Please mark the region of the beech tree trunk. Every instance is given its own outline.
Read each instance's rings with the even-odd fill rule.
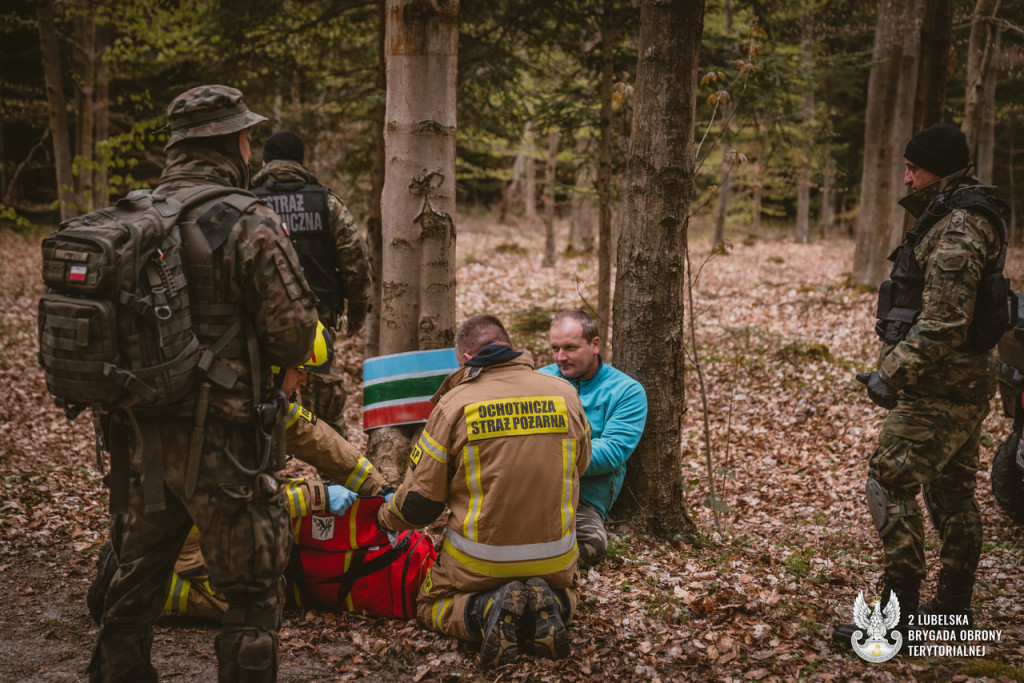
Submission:
[[[995,104],[996,69],[1000,38],[1000,32],[997,19],[1002,0],[977,0],[973,13],[968,52],[965,112],[962,128],[977,165],[979,179],[983,182],[992,182]]]
[[[384,134],[386,173],[382,193],[382,257],[379,349],[380,355],[452,347],[455,328],[455,205],[456,69],[459,17],[459,0],[386,0],[386,23],[387,95]],[[368,449],[376,463],[404,463],[414,428],[378,428],[370,434]]]
[[[56,31],[55,4],[53,0],[37,0],[36,5],[46,94],[49,108],[49,119],[54,155],[60,217],[64,220],[77,214],[74,199],[74,178],[72,172],[71,144],[61,70],[61,64]]]
[[[642,0],[633,129],[627,161],[625,221],[619,243],[614,311],[617,366],[646,387],[649,408],[645,433],[629,462],[625,486],[619,501],[624,508],[634,508],[644,527],[663,538],[694,531],[681,490],[681,417],[684,411],[684,304],[685,280],[684,257],[694,185],[694,127],[698,61],[704,17],[704,1]]]
[[[856,243],[852,271],[852,281],[876,287],[887,277],[890,265],[886,259],[900,239],[903,227],[902,210],[896,203],[902,195],[902,152],[910,136],[913,119],[913,98],[907,97],[905,93],[916,92],[917,70],[916,56],[920,42],[920,25],[918,7],[903,0],[880,0],[868,89],[860,205],[855,234]]]
[[[612,350],[610,337],[612,248],[613,233],[612,220],[612,104],[614,37],[614,0],[604,0],[602,4],[602,17],[601,28],[602,58],[600,99],[601,107],[599,123],[600,135],[598,174],[599,225],[598,232],[598,307],[596,318],[599,336],[605,343],[605,352],[609,359]]]

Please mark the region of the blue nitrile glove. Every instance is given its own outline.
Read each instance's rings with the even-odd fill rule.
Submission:
[[[387,492],[384,497],[385,504],[389,503],[390,499],[393,498],[394,494],[393,492]]]
[[[895,408],[898,403],[898,390],[894,389],[882,379],[877,371],[869,373],[858,373],[855,378],[867,387],[869,398],[879,406],[890,410]]]
[[[356,493],[340,485],[333,484],[327,487],[329,501],[328,508],[329,512],[335,515],[344,515],[355,501],[358,497]]]

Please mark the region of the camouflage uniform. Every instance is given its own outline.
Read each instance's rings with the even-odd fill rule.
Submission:
[[[367,247],[351,213],[342,199],[328,190],[329,231],[334,245],[335,264],[348,322],[348,330],[350,334],[361,326],[365,320],[370,282],[370,268]],[[301,392],[301,403],[333,427],[342,437],[349,437],[344,415],[346,392],[341,373],[335,369],[329,377],[314,374],[309,377],[307,387]],[[289,159],[273,159],[253,179],[253,187],[265,187],[283,183],[320,185],[315,175],[300,163]],[[329,329],[338,329],[337,315],[341,311],[333,311],[324,306],[319,306],[320,321]]]
[[[971,209],[956,209],[939,219],[915,247],[914,254],[925,275],[921,313],[902,341],[882,348],[878,368],[879,377],[900,393],[898,405],[887,416],[876,449],[869,458],[869,476],[882,484],[890,527],[881,529],[886,575],[898,580],[918,582],[926,575],[922,514],[915,496],[923,485],[925,502],[942,540],[941,561],[943,568],[973,573],[979,562],[982,540],[982,520],[974,495],[981,425],[995,390],[997,363],[994,350],[976,354],[960,350],[974,313],[974,306],[983,269],[998,258],[1002,240],[986,215]],[[958,172],[911,194],[900,203],[914,216],[919,216],[936,196],[960,186],[977,185],[977,181]]]
[[[120,564],[105,598],[103,618],[89,670],[90,680],[157,680],[150,658],[153,620],[159,615],[178,553],[194,522],[213,585],[226,596],[230,606],[216,643],[220,680],[273,681],[277,671],[277,632],[283,600],[283,573],[293,539],[283,495],[263,496],[255,490],[254,470],[262,464],[254,417],[254,381],[266,387],[270,364],[296,366],[308,359],[316,324],[315,298],[301,274],[296,255],[275,213],[257,202],[241,215],[213,256],[212,289],[215,301],[192,301],[193,323],[201,342],[208,345],[219,338],[229,319],[241,317],[254,336],[240,334],[222,349],[217,359],[239,372],[232,389],[212,387],[196,484],[191,496],[186,493],[187,457],[195,423],[195,399],[152,421],[146,438],[159,438],[166,503],[163,510],[148,509],[143,498],[143,478],[133,429],[116,417],[108,428],[113,453],[128,452],[131,462],[128,485],[128,510],[112,518],[112,542]],[[248,171],[239,149],[239,132],[265,119],[247,110],[238,91],[224,86],[201,86],[176,97],[168,109],[171,125],[167,162],[156,192],[171,195],[202,183],[245,188]],[[260,368],[251,367],[248,350],[250,338],[257,342]],[[194,220],[214,204],[216,199],[191,211],[182,220]]]

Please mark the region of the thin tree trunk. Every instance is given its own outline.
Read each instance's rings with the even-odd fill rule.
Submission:
[[[451,348],[455,329],[455,151],[456,119],[455,98],[459,11],[458,0],[386,0],[386,24],[387,94],[384,136],[387,171],[382,191],[382,256],[379,352],[384,355],[415,350]],[[397,470],[399,460],[404,463],[414,428],[378,428],[370,434],[368,450],[375,462],[392,464]]]
[[[944,117],[946,86],[948,76],[952,38],[953,0],[925,0],[924,5],[920,10],[923,14],[920,36],[919,60],[917,81],[915,91],[915,106],[913,122],[910,128],[912,133],[919,131],[931,125],[942,121]]]
[[[995,78],[994,72],[995,54],[998,49],[998,27],[996,21],[999,10],[1000,0],[977,0],[971,20],[971,39],[968,47],[967,64],[967,92],[965,101],[964,122],[961,127],[967,137],[968,149],[977,156],[979,150],[979,143],[989,109],[994,108],[995,102],[987,99],[987,81]]]
[[[535,142],[531,122],[527,122],[525,127],[524,136],[524,213],[526,221],[532,224],[536,222],[537,218],[536,168],[535,157]]]
[[[619,501],[623,506],[637,508],[642,525],[662,538],[693,531],[679,483],[681,478],[681,420],[684,410],[684,294],[686,285],[683,261],[694,186],[694,130],[697,72],[704,13],[704,1],[642,0],[633,132],[627,162],[627,207],[618,252],[615,306],[617,366],[646,387],[649,409],[644,435],[629,462],[626,483]]]
[[[835,177],[835,166],[831,151],[831,142],[833,138],[832,116],[833,92],[831,79],[826,79],[823,84],[824,88],[824,136],[822,170],[822,189],[820,223],[821,235],[823,239],[828,236],[834,226],[836,213],[833,195],[833,189]]]
[[[46,93],[49,109],[49,117],[55,164],[59,211],[62,220],[72,217],[76,212],[73,193],[74,179],[72,172],[71,146],[65,97],[63,91],[60,56],[56,32],[54,0],[37,0],[36,4]]]
[[[569,241],[566,255],[575,256],[593,253],[596,217],[592,200],[593,176],[593,163],[587,152],[588,137],[581,133],[576,136],[575,154],[577,161],[575,180],[575,190],[572,196]]]
[[[545,167],[545,181],[543,195],[545,235],[545,250],[542,267],[554,267],[556,258],[555,219],[555,196],[554,187],[556,178],[558,145],[559,135],[557,131],[551,131],[548,136],[548,150]]]
[[[77,76],[75,80],[78,121],[76,126],[77,136],[77,155],[76,200],[80,208],[87,211],[95,209],[95,201],[92,171],[95,166],[95,119],[96,55],[95,14],[88,0],[79,0],[73,7],[74,13],[75,58],[71,60],[76,66]]]
[[[600,139],[598,173],[599,226],[598,231],[598,309],[596,314],[599,337],[605,342],[606,354],[611,353],[610,324],[611,313],[612,227],[612,198],[611,194],[612,180],[612,103],[614,40],[614,0],[603,0],[601,28],[602,57],[600,101]]]
[[[110,158],[108,140],[110,136],[110,75],[104,56],[109,46],[109,25],[106,21],[96,24],[96,52],[98,56],[96,61],[95,106],[95,135],[98,146],[96,154],[96,167],[93,174],[93,182],[96,206],[107,206],[110,202],[109,174]]]
[[[814,116],[813,31],[814,29],[812,7],[805,3],[802,26],[801,48],[804,76],[804,87],[801,140],[801,162],[798,174],[797,197],[796,242],[803,244],[809,242],[810,226],[810,198],[811,192],[812,158],[814,146],[813,132]]]

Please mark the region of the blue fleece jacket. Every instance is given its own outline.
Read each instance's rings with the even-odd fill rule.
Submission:
[[[591,379],[581,381],[569,380],[577,389],[592,431],[592,454],[590,464],[580,479],[580,498],[598,511],[606,518],[610,509],[620,492],[626,471],[626,463],[636,447],[642,435],[647,415],[647,393],[637,381],[602,361],[598,371]],[[555,363],[541,368],[541,372],[564,378]]]

